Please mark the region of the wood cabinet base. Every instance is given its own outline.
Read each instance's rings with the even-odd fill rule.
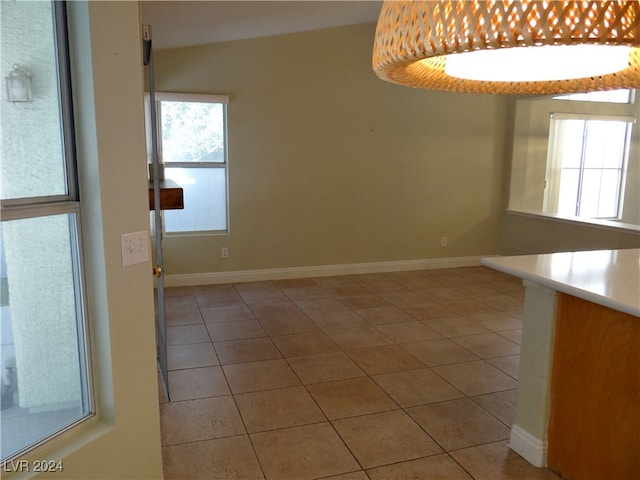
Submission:
[[[548,466],[566,479],[640,479],[640,318],[636,317],[565,294],[559,294],[551,391],[551,409],[548,435]]]

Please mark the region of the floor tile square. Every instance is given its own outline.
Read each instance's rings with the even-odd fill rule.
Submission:
[[[456,312],[434,302],[427,302],[425,303],[408,305],[401,308],[409,315],[414,319],[419,320],[424,320],[434,318],[450,317],[459,315]]]
[[[468,299],[468,295],[462,293],[459,286],[452,283],[452,285],[448,287],[441,284],[427,289],[421,293],[426,295],[428,299],[439,304],[446,303],[457,300],[464,300]],[[437,279],[436,282],[441,283],[443,279]]]
[[[341,286],[355,285],[355,282],[346,275],[334,275],[336,276],[314,277],[311,279],[314,283],[318,285],[328,289],[332,287]]]
[[[380,280],[374,281],[365,281],[360,284],[368,290],[376,294],[393,292],[397,292],[406,291],[405,287],[398,283],[383,276],[382,276]]]
[[[442,449],[405,413],[400,410],[397,410],[332,421],[333,425],[356,458],[364,468],[370,468],[436,454],[442,453]]]
[[[165,310],[169,312],[170,311],[174,311],[182,309],[199,309],[195,298],[193,295],[185,296],[174,296],[166,295],[165,298]]]
[[[316,332],[307,332],[271,337],[278,348],[285,357],[291,357],[338,351],[341,349],[324,333],[318,331]]]
[[[341,311],[325,312],[312,312],[308,315],[314,323],[320,328],[324,330],[346,328],[362,326],[368,326],[368,324],[360,317],[353,312],[348,310],[339,310]]]
[[[469,399],[464,398],[454,400],[409,408],[406,412],[432,436],[446,451],[455,450],[471,446],[508,439],[510,434],[510,429],[492,415]]]
[[[273,281],[274,284],[281,289],[294,288],[299,288],[312,287],[317,286],[313,279],[309,278],[292,278],[290,279],[282,279]]]
[[[270,336],[274,336],[307,332],[315,332],[319,330],[318,326],[305,315],[301,312],[297,313],[299,314],[287,316],[264,317],[258,320],[264,329]]]
[[[329,330],[326,332],[329,337],[343,349],[353,349],[371,347],[383,345],[388,345],[392,343],[390,340],[373,327],[368,326],[343,329]]]
[[[198,287],[193,287],[196,300],[200,308],[206,307],[217,306],[240,305],[244,305],[244,301],[237,291],[233,290],[225,291],[220,290],[198,291],[194,289]]]
[[[422,320],[422,322],[445,337],[453,337],[465,335],[484,333],[488,333],[490,330],[462,316],[450,316],[452,317],[436,318]]]
[[[245,305],[232,305],[230,306],[208,307],[201,308],[202,316],[206,323],[221,321],[229,321],[252,320],[255,318],[250,309]]]
[[[206,323],[207,330],[208,330],[213,341],[220,341],[259,337],[266,336],[266,333],[257,320],[253,319],[251,320],[219,321]]]
[[[201,479],[254,480],[265,479],[250,441],[247,435],[237,436],[172,446],[163,447],[162,451],[163,459],[163,479],[168,480]]]
[[[222,365],[247,362],[283,358],[279,351],[273,343],[268,337],[253,338],[218,342],[214,342],[214,347]]]
[[[169,370],[176,370],[180,369],[219,365],[219,361],[212,345],[209,341],[208,343],[203,343],[183,345],[175,345],[167,346],[167,360]]]
[[[324,312],[341,311],[348,310],[346,306],[338,300],[334,298],[320,298],[318,299],[302,299],[296,300],[296,305],[307,314]]]
[[[523,303],[522,299],[509,295],[497,293],[497,294],[487,296],[482,298],[482,301],[487,304],[498,310],[502,310],[503,311],[516,309],[521,307]]]
[[[358,378],[306,385],[309,391],[325,414],[330,419],[335,419],[390,410],[398,408],[397,404],[375,383],[369,378],[362,377]]]
[[[224,396],[168,403],[160,405],[162,442],[165,446],[244,434],[245,429],[232,396]]]
[[[386,306],[363,308],[355,310],[356,313],[371,325],[377,325],[391,323],[406,322],[414,320],[409,315],[401,310],[397,307],[388,305]]]
[[[282,389],[235,395],[235,399],[248,432],[250,433],[321,422],[326,421],[326,418],[304,387],[293,387]]]
[[[196,298],[201,296],[233,294],[237,292],[237,291],[232,284],[205,284],[191,287],[193,293]]]
[[[366,375],[343,351],[332,352],[294,357],[287,359],[290,365],[304,384],[309,384],[360,377]]]
[[[239,292],[241,296],[246,303],[250,305],[254,304],[271,303],[279,303],[288,302],[289,299],[284,293],[277,289],[268,290],[264,289],[265,290],[256,290]]]
[[[476,361],[433,367],[432,370],[468,396],[472,396],[501,391],[517,388],[518,382],[508,375],[484,361]]]
[[[447,287],[442,285],[438,285],[421,291],[427,298],[431,302],[442,305],[456,301],[462,301],[469,300],[468,296],[462,294],[459,290],[460,286],[455,286]],[[442,281],[439,278],[437,282]]]
[[[332,296],[340,298],[341,297],[354,297],[366,295],[370,295],[369,291],[360,285],[352,283],[338,285],[326,286],[325,287],[326,290],[331,293]]]
[[[389,303],[396,306],[402,306],[426,302],[425,296],[413,291],[399,291],[383,292],[379,293],[380,297]]]
[[[174,306],[166,305],[165,314],[165,322],[167,326],[202,324],[203,320],[201,313],[197,306]],[[184,297],[171,297],[177,299],[181,299]]]
[[[338,297],[339,301],[352,310],[357,311],[364,309],[386,307],[390,307],[390,304],[378,296],[370,293],[362,287],[357,287],[363,289],[366,293],[355,295]]]
[[[233,287],[240,293],[255,291],[277,291],[280,289],[271,281],[266,280],[264,281],[253,281],[233,283]]]
[[[464,300],[458,300],[449,302],[444,304],[447,309],[461,315],[471,315],[485,313],[493,313],[497,311],[496,309],[487,304],[480,301],[469,299]]]
[[[508,441],[502,441],[451,452],[451,456],[468,472],[477,480],[559,480],[561,479],[548,469],[535,467],[508,447]]]
[[[492,358],[520,354],[520,346],[495,333],[485,333],[452,338],[452,340],[464,348],[470,351],[481,358]]]
[[[472,400],[481,406],[509,427],[511,427],[515,420],[517,404],[517,391],[516,389],[473,397]]]
[[[204,324],[200,323],[201,324],[187,325],[166,326],[166,335],[167,345],[180,345],[198,343],[206,343],[210,341],[209,334]]]
[[[443,336],[420,321],[414,321],[412,322],[404,322],[380,325],[376,325],[375,328],[395,343],[405,343],[440,338]]]
[[[521,345],[522,337],[522,329],[517,329],[515,330],[507,330],[496,332],[500,335],[517,344],[517,345]]]
[[[493,365],[517,380],[519,379],[519,375],[520,355],[511,355],[513,356],[500,357],[487,359],[487,361]]]
[[[256,318],[283,317],[300,315],[301,311],[296,304],[290,301],[285,302],[273,303],[263,303],[250,305],[249,307],[251,311]]]
[[[264,361],[243,363],[228,365],[222,367],[232,392],[235,394],[242,393],[295,386],[300,384],[298,379],[287,363],[283,360],[268,360]]]
[[[386,281],[387,277],[382,273],[365,273],[361,274],[356,274],[348,276],[350,278],[355,282],[359,284],[363,285],[374,282],[379,282]]]
[[[395,401],[402,407],[407,407],[449,400],[463,397],[463,394],[429,369],[423,368],[416,370],[406,371],[374,376],[373,380]]]
[[[437,339],[403,344],[402,347],[423,363],[428,366],[444,365],[449,364],[474,360],[478,360],[477,356],[448,339]]]
[[[208,367],[194,368],[179,370],[168,371],[169,387],[172,402],[179,401],[218,396],[229,395],[231,394],[221,367],[217,366]]]
[[[482,284],[459,286],[453,288],[458,292],[468,297],[478,300],[482,300],[483,298],[498,294],[497,289],[489,287],[484,281]]]
[[[170,297],[193,297],[193,291],[191,287],[186,286],[184,287],[165,287],[164,291],[165,295],[165,298]]]
[[[383,346],[366,348],[346,351],[347,353],[367,374],[371,375],[423,368],[425,365],[418,361],[415,357],[396,345],[385,345]]]
[[[438,286],[438,284],[434,281],[424,277],[423,272],[419,272],[416,277],[406,279],[398,280],[398,283],[411,290],[422,293],[426,292],[430,289]]]
[[[476,323],[488,329],[493,331],[514,330],[522,328],[522,320],[504,312],[495,312],[493,313],[486,313],[466,316],[467,319]]]
[[[267,479],[298,480],[311,479],[355,471],[361,468],[330,424],[327,422],[311,425],[294,427],[272,431],[250,434],[257,455]]]
[[[334,476],[326,477],[322,480],[370,480],[366,473],[360,469],[359,471],[347,473],[339,475]]]
[[[287,288],[283,289],[283,293],[291,300],[307,299],[316,298],[327,298],[333,295],[325,289],[315,284],[303,287],[297,287]]]
[[[370,480],[384,480],[395,479],[418,480],[428,479],[441,480],[473,480],[448,454],[440,454],[367,470]]]

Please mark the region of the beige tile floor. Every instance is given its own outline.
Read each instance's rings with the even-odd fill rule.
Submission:
[[[164,470],[166,479],[492,479],[557,479],[549,470],[535,468],[508,449],[509,427],[514,420],[520,347],[523,290],[518,280],[482,267],[461,268],[174,288],[167,289],[166,309],[171,401],[160,395]]]

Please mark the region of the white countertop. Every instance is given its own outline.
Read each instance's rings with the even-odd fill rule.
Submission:
[[[482,258],[481,263],[489,267],[580,298],[639,317],[640,317],[640,249],[625,249],[623,250],[606,250],[571,252],[531,255]]]

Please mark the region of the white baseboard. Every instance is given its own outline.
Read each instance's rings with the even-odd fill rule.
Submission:
[[[299,267],[221,272],[217,272],[186,274],[165,274],[165,286],[170,287],[190,286],[212,284],[235,283],[258,281],[331,276],[390,272],[476,266],[480,266],[480,256],[468,257],[444,258],[386,262]]]
[[[541,440],[535,437],[517,425],[512,426],[510,437],[510,448],[513,450],[534,466],[542,468],[543,467],[547,467],[547,458],[548,442],[545,440]]]

